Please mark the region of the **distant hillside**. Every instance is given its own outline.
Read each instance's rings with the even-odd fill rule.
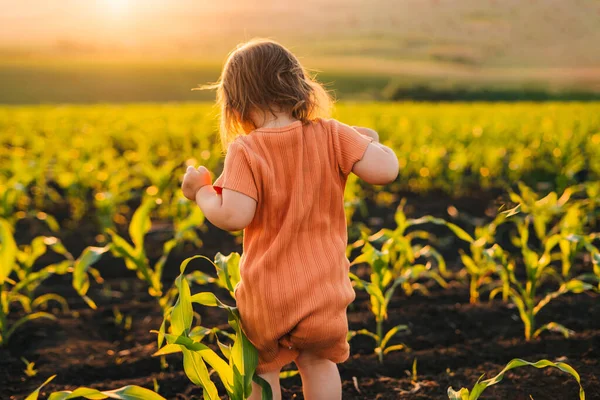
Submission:
[[[309,68],[321,71],[320,75],[341,98],[374,99],[480,99],[493,91],[493,99],[586,99],[600,94],[600,0],[307,0],[300,2],[233,0],[225,2],[186,0],[135,0],[84,2],[77,0],[31,0],[27,2],[0,1],[3,11],[0,15],[0,52],[0,103],[197,100],[213,98],[211,93],[189,92],[190,87],[217,79],[220,66],[229,51],[238,43],[256,36],[272,37],[290,47]]]

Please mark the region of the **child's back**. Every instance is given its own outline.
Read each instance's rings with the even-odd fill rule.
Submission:
[[[372,139],[361,135],[353,129],[334,120],[319,120],[303,125],[299,120],[283,128],[259,128],[247,136],[239,137],[230,145],[226,158],[223,174],[215,181],[214,186],[237,191],[255,199],[258,204],[253,220],[244,231],[243,254],[240,268],[242,279],[236,291],[236,298],[246,334],[260,351],[259,373],[279,368],[295,359],[300,350],[307,349],[335,362],[340,362],[348,358],[346,307],[356,297],[347,274],[349,263],[345,255],[347,235],[343,196],[346,179],[354,164],[361,159]]]
[[[257,371],[271,386],[275,400],[280,399],[279,372],[285,364],[294,361],[302,377],[304,397],[311,400],[332,400],[341,398],[341,381],[335,363],[346,361],[348,354],[346,306],[356,297],[348,275],[349,262],[345,255],[347,236],[343,194],[347,176],[351,171],[370,184],[385,184],[394,180],[398,173],[398,160],[392,150],[378,143],[378,133],[366,128],[354,128],[326,118],[331,107],[331,100],[323,88],[308,76],[296,58],[280,44],[268,41],[253,41],[238,48],[229,56],[217,87],[221,111],[221,141],[228,149],[222,175],[212,184],[209,172],[204,167],[188,168],[182,186],[184,195],[199,205],[207,219],[220,228],[232,231],[244,229],[243,252],[240,268],[241,280],[235,292],[243,330],[258,350],[259,359]],[[261,399],[261,388],[254,384],[251,399]]]

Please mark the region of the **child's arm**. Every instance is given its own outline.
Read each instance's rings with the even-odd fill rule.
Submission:
[[[369,128],[354,126],[352,127],[361,134],[372,138],[374,142],[379,142],[379,137],[378,133],[374,130]]]
[[[238,192],[224,188],[221,195],[213,188],[211,179],[208,170],[203,167],[199,167],[197,171],[194,167],[188,167],[183,181],[182,188],[185,197],[191,200],[195,200],[197,204],[201,209],[208,220],[220,229],[231,231],[236,231],[241,230],[248,226],[253,219],[256,209],[257,202],[253,198]]]
[[[368,183],[381,185],[391,183],[397,178],[399,171],[399,165],[397,157],[392,149],[379,143],[379,136],[376,131],[368,128],[354,127],[360,134],[373,138],[373,142],[369,144],[362,159],[353,165],[352,172]]]

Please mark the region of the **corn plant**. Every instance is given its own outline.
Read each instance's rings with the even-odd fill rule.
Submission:
[[[485,225],[475,226],[473,236],[464,231],[456,226],[452,229],[458,235],[456,236],[465,241],[469,244],[469,252],[459,249],[460,257],[462,262],[469,277],[469,300],[471,304],[479,303],[481,288],[485,285],[493,284],[495,275],[498,275],[505,284],[501,286],[503,289],[503,300],[508,301],[508,277],[504,270],[494,258],[488,256],[486,250],[492,246],[499,246],[495,243],[495,237],[498,226],[505,222],[507,213],[499,213],[492,221]],[[447,225],[443,221],[431,221]]]
[[[534,191],[524,184],[520,182],[518,185],[520,193],[512,191],[509,192],[510,199],[515,203],[519,205],[520,212],[531,216],[534,231],[539,239],[542,240],[547,236],[552,234],[550,227],[558,216],[563,215],[571,197],[576,189],[567,187],[560,197],[556,192],[551,192],[542,198]]]
[[[430,245],[414,244],[416,239],[427,240],[432,238],[431,234],[423,230],[414,230],[407,233],[408,228],[429,222],[428,217],[416,219],[407,219],[404,210],[405,201],[403,198],[395,213],[395,219],[397,226],[394,230],[384,228],[370,236],[367,228],[361,229],[361,239],[348,246],[348,255],[352,250],[362,246],[365,257],[369,258],[373,248],[369,243],[381,243],[381,251],[387,254],[393,277],[400,277],[415,264],[416,259],[427,258],[435,260],[439,273],[429,269],[428,275],[439,283],[443,287],[447,286],[442,276],[448,276],[445,261],[439,252]],[[406,281],[400,285],[406,294],[411,295],[416,289],[427,294],[426,288],[418,282]]]
[[[579,277],[583,280],[593,281],[598,283],[598,290],[600,290],[600,249],[593,243],[600,238],[600,233],[592,233],[587,235],[568,235],[567,240],[574,242],[583,247],[585,251],[589,254],[591,261],[593,270],[593,274],[584,274]]]
[[[8,222],[0,219],[0,324],[0,346],[7,344],[10,338],[20,326],[30,321],[41,318],[54,320],[55,316],[46,312],[33,312],[53,299],[66,308],[66,301],[60,295],[53,293],[45,294],[35,297],[35,290],[43,281],[55,274],[60,275],[71,273],[73,277],[73,286],[76,291],[93,309],[96,304],[86,295],[90,284],[88,274],[93,274],[100,280],[99,274],[91,267],[108,248],[87,247],[76,260],[55,238],[35,238],[31,245],[23,250],[19,249],[12,235],[11,227]],[[56,252],[65,256],[66,260],[44,267],[36,272],[32,270],[33,262],[46,251],[46,246],[51,246]],[[9,317],[14,303],[18,303],[26,314],[13,322]]]
[[[234,291],[236,286],[241,279],[239,270],[240,254],[236,252],[232,252],[229,256],[225,256],[220,253],[215,254],[214,261],[202,255],[198,256],[199,259],[203,259],[210,262],[216,270],[217,278],[203,272],[196,270],[189,273],[184,276],[189,285],[193,283],[202,285],[210,283],[216,285],[221,288],[228,290],[232,298],[235,298]],[[217,327],[210,328],[198,325],[192,328],[187,335],[195,340],[200,341],[207,337],[212,344],[220,335],[230,339],[234,339],[234,335]],[[165,346],[153,355],[159,356],[181,351],[179,346]],[[171,298],[177,297],[178,288],[173,284],[167,295]],[[163,330],[170,317],[170,313],[165,313],[162,328]]]
[[[105,391],[84,387],[80,387],[72,391],[62,391],[54,392],[49,395],[48,400],[64,400],[81,398],[92,399],[104,399],[108,398],[112,399],[129,400],[167,400],[163,397],[154,391],[135,385],[129,385],[113,390]],[[28,396],[25,400],[38,400],[40,390],[54,379],[57,375],[53,375]]]
[[[524,328],[526,341],[537,337],[545,330],[557,331],[568,337],[571,331],[562,325],[555,322],[551,322],[537,328],[536,323],[536,316],[549,302],[558,297],[568,293],[580,293],[593,288],[590,284],[576,278],[561,283],[557,290],[546,294],[538,301],[540,286],[546,276],[557,276],[551,265],[552,258],[551,254],[562,238],[559,234],[547,237],[543,241],[543,251],[539,253],[531,249],[528,244],[529,240],[529,226],[530,216],[523,219],[518,219],[516,223],[519,233],[519,245],[521,249],[522,261],[525,271],[525,282],[520,282],[517,278],[515,272],[516,261],[497,247],[490,250],[491,255],[502,262],[510,282],[509,297],[518,309]]]
[[[188,281],[185,274],[185,270],[190,261],[204,256],[197,256],[186,259],[180,266],[180,274],[175,282],[178,292],[177,302],[165,312],[165,317],[159,331],[153,331],[158,334],[158,349],[164,351],[176,348],[183,353],[183,364],[185,373],[193,383],[203,388],[204,399],[216,400],[220,398],[216,387],[210,378],[207,364],[216,372],[216,376],[220,379],[230,399],[241,400],[248,398],[252,390],[252,380],[262,386],[262,399],[272,399],[272,393],[269,384],[254,374],[258,361],[258,353],[243,332],[238,309],[222,303],[212,292],[203,292],[192,295]],[[229,324],[234,331],[232,344],[227,345],[217,339],[218,347],[223,357],[202,342],[204,335],[191,335],[193,318],[193,303],[204,306],[221,308],[227,312]],[[166,326],[170,320],[170,333],[167,333]]]
[[[558,244],[559,251],[552,255],[553,260],[561,261],[561,275],[564,280],[570,279],[571,267],[575,258],[582,250],[581,244],[576,241],[569,240],[570,235],[583,235],[587,227],[594,223],[592,211],[595,211],[596,205],[595,201],[589,198],[582,200],[577,200],[573,198],[576,193],[593,190],[594,186],[575,186],[567,188],[560,196],[554,191],[542,198],[523,183],[519,184],[520,194],[510,192],[511,200],[519,204],[518,211],[529,216],[533,226],[533,231],[540,242],[544,242],[554,235],[560,235],[561,239]],[[518,246],[519,242],[517,237],[514,244]]]
[[[485,226],[475,228],[475,238],[457,225],[440,218],[436,218],[432,216],[425,216],[415,219],[407,219],[403,210],[405,202],[402,200],[395,214],[395,219],[397,226],[395,230],[383,229],[367,239],[375,242],[385,237],[381,250],[389,252],[395,276],[401,276],[402,271],[409,267],[420,257],[427,257],[435,260],[440,274],[430,271],[429,276],[437,281],[443,287],[447,286],[443,278],[450,276],[446,268],[446,264],[441,254],[430,245],[412,245],[414,239],[431,240],[431,234],[423,230],[416,230],[406,233],[407,228],[428,224],[447,226],[458,238],[470,243],[470,254],[468,255],[461,250],[461,258],[470,277],[470,301],[474,303],[478,302],[480,289],[483,284],[490,282],[490,276],[500,270],[494,261],[484,256],[484,249],[493,243],[497,226],[504,222],[505,216],[500,214],[492,223]],[[414,288],[423,288],[419,283],[404,282],[402,286],[406,294],[410,294]],[[362,241],[357,243],[364,243],[364,237]]]
[[[531,366],[539,369],[549,367],[556,368],[573,376],[576,380],[579,386],[579,400],[585,400],[585,393],[580,381],[580,377],[576,370],[566,363],[560,362],[553,362],[544,359],[533,363],[520,359],[513,359],[506,365],[502,371],[492,378],[482,381],[481,380],[485,374],[481,376],[472,389],[462,388],[456,392],[451,386],[447,392],[449,400],[478,400],[485,389],[502,381],[506,372],[513,369],[525,366]]]
[[[437,277],[437,272],[431,270],[431,265],[417,264],[405,269],[400,276],[395,277],[390,265],[390,256],[388,251],[375,249],[369,242],[365,242],[361,255],[354,260],[351,265],[367,262],[371,268],[370,281],[364,281],[354,274],[349,274],[356,288],[365,290],[370,296],[371,311],[375,317],[376,325],[376,332],[371,332],[366,329],[349,332],[348,337],[350,339],[358,335],[365,335],[374,339],[376,343],[374,351],[380,362],[383,362],[383,356],[393,351],[407,349],[405,344],[389,345],[389,341],[398,333],[409,329],[406,325],[398,325],[392,328],[384,334],[382,325],[388,316],[388,305],[396,289],[404,283],[413,284],[417,279]]]
[[[156,200],[150,197],[145,199],[134,213],[129,226],[129,232],[133,245],[112,230],[107,230],[112,240],[110,247],[114,255],[123,258],[128,269],[136,271],[137,276],[147,284],[149,294],[156,299],[163,310],[167,308],[172,300],[171,296],[163,294],[162,277],[163,269],[169,255],[176,245],[184,240],[188,232],[192,230],[204,220],[200,209],[196,206],[188,217],[175,225],[175,237],[164,243],[162,255],[153,267],[149,261],[144,247],[145,241],[145,236],[149,231],[151,227],[150,213],[156,205]]]

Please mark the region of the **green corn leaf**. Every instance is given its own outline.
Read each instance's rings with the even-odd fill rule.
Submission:
[[[390,353],[395,351],[399,351],[403,350],[410,351],[410,348],[404,344],[397,344],[385,348],[383,352],[384,355],[386,355]]]
[[[90,266],[99,260],[102,255],[110,249],[109,245],[104,247],[87,247],[80,256],[74,263],[73,272],[73,279],[72,283],[73,287],[81,297],[87,296],[86,295],[90,285],[87,272]],[[95,306],[91,308],[95,308]]]
[[[580,280],[574,279],[562,284],[560,288],[556,291],[548,294],[534,307],[533,314],[535,315],[545,306],[552,300],[567,293],[573,293],[577,294],[589,290],[593,289],[593,286]]]
[[[12,229],[9,223],[5,219],[0,219],[0,285],[4,284],[6,280],[10,275],[15,266],[18,249],[12,233]]]
[[[390,339],[395,335],[400,332],[409,330],[409,327],[406,325],[402,325],[402,324],[394,327],[389,330],[385,335],[381,342],[381,348],[385,349]]]
[[[452,387],[450,387],[447,392],[449,400],[470,400],[469,394],[469,390],[465,388],[461,388],[458,392],[454,391]]]
[[[216,254],[214,263],[216,267],[218,276],[221,283],[221,286],[229,290],[232,296],[235,288],[241,279],[239,267],[241,257],[239,253],[234,252],[229,255],[225,256],[220,253]]]
[[[227,390],[231,389],[233,378],[232,371],[227,363],[215,352],[207,346],[199,342],[195,342],[191,339],[183,335],[179,336],[168,334],[166,334],[167,340],[168,343],[178,345],[182,348],[197,354],[216,371]]]
[[[371,337],[372,338],[377,342],[379,342],[379,336],[376,334],[367,330],[368,329],[360,329],[362,330],[353,331],[349,331],[347,336],[347,340],[349,340],[353,338],[358,335],[362,335]]]
[[[534,332],[532,338],[536,338],[543,332],[547,330],[548,331],[556,332],[560,333],[566,338],[570,337],[571,335],[575,333],[575,332],[567,328],[563,325],[559,324],[555,322],[551,322],[542,326]]]
[[[197,352],[191,351],[182,346],[184,371],[190,380],[195,384],[203,388],[205,397],[211,400],[219,400],[219,397],[217,389],[215,385],[210,379],[210,375],[201,355]]]
[[[524,325],[526,332],[530,332],[532,328],[533,321],[531,321],[528,314],[526,310],[525,304],[519,295],[513,292],[511,294],[511,298],[519,311],[520,317]],[[529,340],[529,338],[526,339]]]
[[[37,313],[28,314],[14,322],[11,327],[6,333],[3,337],[3,342],[7,342],[17,329],[22,325],[30,321],[42,318],[52,320],[56,320],[56,317],[54,315],[44,312],[35,312]]]
[[[46,253],[47,247],[45,243],[47,241],[47,237],[40,236],[33,239],[30,246],[27,247],[28,252],[20,252],[24,255],[24,259],[21,261],[25,264],[27,268],[31,268],[37,259],[41,256]]]
[[[181,346],[177,344],[167,344],[151,355],[154,357],[181,352]]]
[[[26,278],[21,280],[14,286],[13,291],[18,292],[24,288],[29,286],[35,283],[36,285],[40,284],[49,277],[54,274],[62,275],[68,273],[71,269],[73,262],[69,260],[64,260],[56,264],[52,264],[48,266],[43,268],[37,272],[34,272],[27,274]]]
[[[403,209],[404,205],[407,202],[403,199],[399,205],[396,212],[394,217],[397,227],[397,231],[403,233],[405,230],[407,226],[407,219]]]
[[[47,305],[48,301],[54,301],[61,305],[62,313],[66,313],[70,310],[67,302],[64,297],[57,294],[51,293],[46,293],[48,294],[41,295],[34,299],[31,304],[32,308],[36,309],[43,305]]]
[[[6,291],[2,291],[2,302],[4,306],[8,308],[8,306],[14,302],[18,302],[26,313],[32,313],[31,301],[28,296],[12,291],[10,292]],[[8,314],[8,311],[5,311],[5,314]]]
[[[169,316],[171,315],[173,307],[169,307],[164,313],[162,322],[158,332],[156,333],[158,334],[157,339],[157,348],[159,348],[160,349],[163,343],[166,329],[166,323]]]
[[[187,275],[188,280],[189,280],[197,284],[202,285],[209,283],[213,283],[217,282],[217,279],[203,272],[199,271],[193,271]]]
[[[134,385],[129,385],[124,387],[110,391],[101,392],[111,398],[126,400],[166,400],[157,393],[151,390],[141,387]]]
[[[50,247],[54,252],[63,256],[69,260],[73,261],[75,259],[74,258],[70,252],[68,251],[60,240],[54,237],[45,237],[45,242],[46,246]]]
[[[180,266],[180,273],[175,282],[177,288],[179,293],[177,300],[171,311],[171,328],[174,335],[178,336],[185,332],[189,331],[193,317],[193,311],[189,284],[185,278],[184,274],[188,264],[194,259],[207,258],[203,256],[195,256],[185,259]],[[159,343],[161,340],[161,334],[159,334]]]
[[[300,371],[296,370],[287,370],[289,371],[284,371],[280,372],[279,377],[281,379],[287,379],[298,375]]]
[[[443,225],[449,228],[456,236],[464,241],[471,243],[475,241],[473,237],[464,230],[455,224],[449,222],[445,220],[440,218],[436,218],[432,216],[425,216],[418,219],[415,219],[413,225],[418,224],[428,223],[432,223],[438,225]]]
[[[386,300],[380,288],[376,284],[370,283],[365,284],[365,290],[370,294],[370,298],[371,306],[373,313],[379,318],[383,317],[387,314],[385,310]]]
[[[228,360],[231,358],[231,346],[223,344],[217,337],[217,343],[220,350],[224,357]]]
[[[212,292],[201,292],[191,296],[191,302],[194,303],[200,304],[206,306],[215,307],[220,305],[221,303]]]
[[[496,384],[502,380],[506,372],[512,369],[524,366],[531,366],[539,369],[549,367],[553,367],[568,373],[574,377],[579,385],[580,388],[579,393],[579,400],[585,400],[585,393],[581,384],[579,374],[568,364],[560,362],[554,363],[548,360],[540,360],[534,363],[519,359],[512,359],[499,374],[492,378],[484,381],[478,381],[473,388],[469,396],[469,400],[477,400],[485,389],[488,387]]]
[[[42,388],[50,382],[57,376],[55,375],[54,375],[50,377],[43,383],[33,392],[26,397],[25,400],[38,400],[39,393]]]
[[[63,400],[80,398],[82,397],[88,399],[105,399],[107,398],[125,400],[164,400],[166,399],[153,391],[145,388],[133,385],[132,385],[109,391],[100,391],[96,389],[81,387],[73,391],[67,391],[55,392],[50,395],[48,400]]]
[[[521,211],[521,204],[519,204],[513,208],[502,212],[502,216],[503,214],[505,218],[509,218],[520,213]],[[512,195],[511,198],[512,200]]]
[[[57,220],[52,215],[46,214],[44,220],[43,220],[51,231],[55,233],[59,232],[60,230],[60,225],[59,225]]]
[[[140,255],[143,250],[144,242],[144,237],[151,227],[150,212],[156,206],[156,201],[151,198],[146,198],[134,213],[129,227],[129,234],[136,249],[136,255]]]
[[[466,254],[462,250],[459,250],[460,254],[460,257],[463,264],[466,268],[470,275],[475,275],[481,272],[477,265],[470,256]]]
[[[230,361],[234,375],[234,388],[241,388],[244,394],[249,395],[252,389],[252,379],[258,363],[258,352],[245,335],[241,327],[241,323],[239,313],[236,308],[229,308],[228,324],[236,331],[236,338],[231,350],[231,357]]]
[[[187,217],[178,223],[177,223],[175,227],[176,231],[175,238],[180,241],[185,232],[192,230],[202,225],[204,222],[205,217],[201,209],[194,204],[190,213]]]
[[[136,250],[123,238],[115,232],[109,229],[108,228],[107,232],[111,237],[111,249],[114,254],[123,258],[131,260],[137,260]]]
[[[189,285],[186,279],[180,274],[176,280],[176,284],[179,294],[171,313],[171,327],[174,335],[180,335],[183,333],[188,331],[191,326],[193,316],[193,312],[190,289]]]
[[[437,264],[437,268],[442,276],[447,277],[448,273],[445,260],[441,254],[435,249],[429,245],[427,245],[421,249],[421,255],[425,256],[429,256],[436,260]]]

